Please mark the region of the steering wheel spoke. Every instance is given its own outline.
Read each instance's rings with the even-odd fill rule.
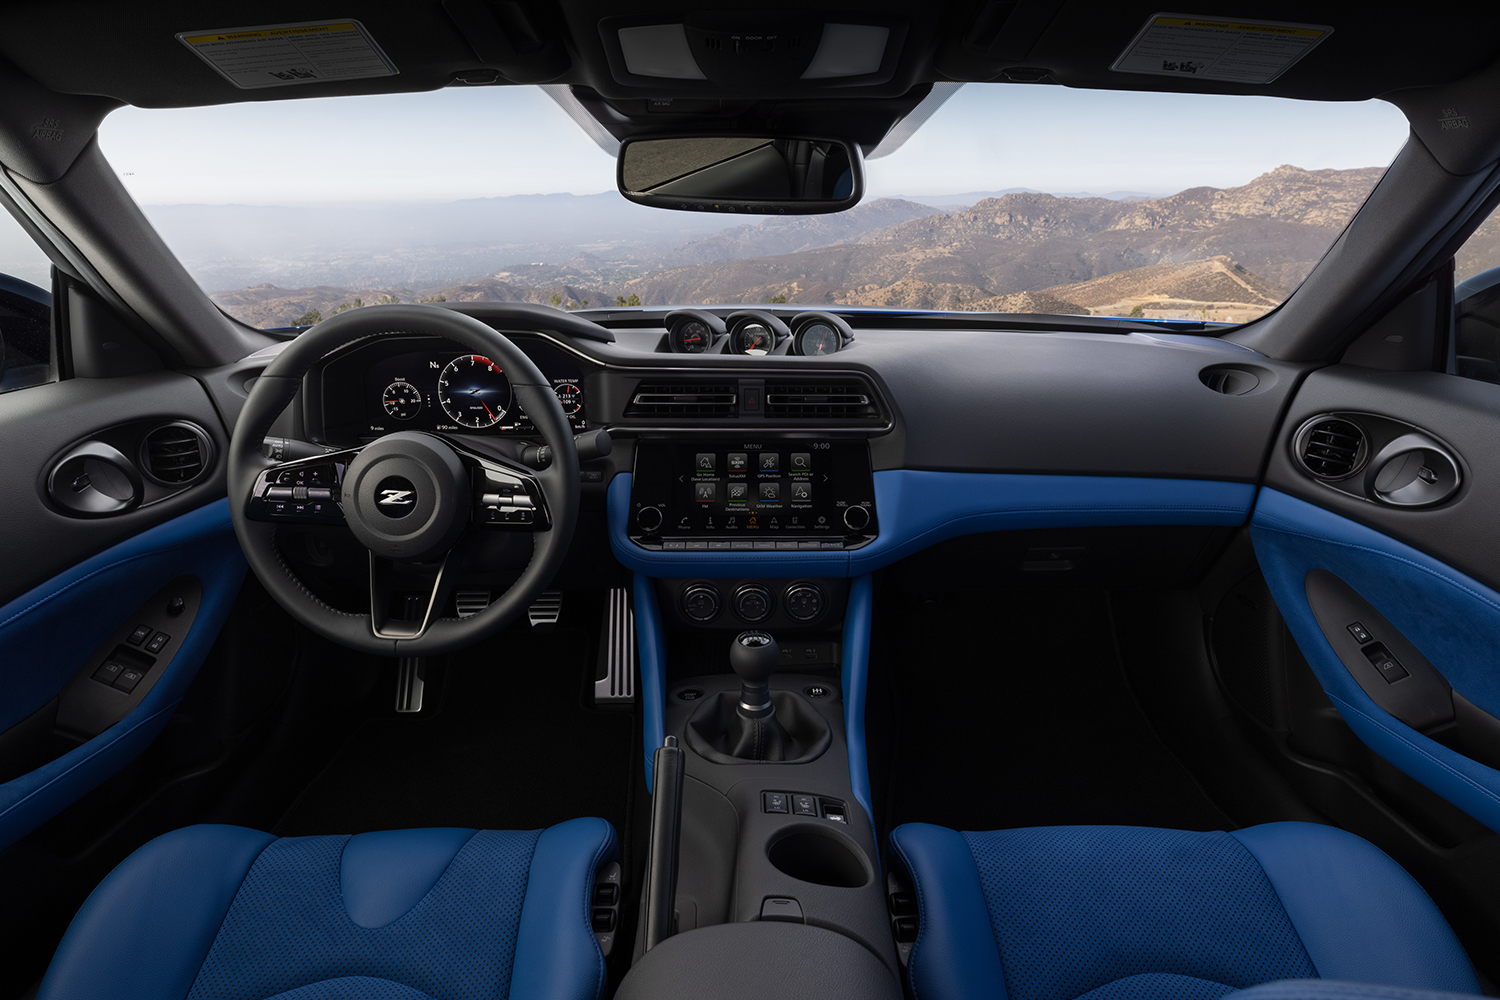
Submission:
[[[270,466],[256,476],[245,507],[247,520],[286,524],[346,525],[341,487],[348,466],[362,449],[354,448]]]
[[[545,531],[550,529],[552,522],[544,491],[538,478],[515,462],[480,452],[478,446],[445,437],[445,441],[452,447],[466,467],[472,482],[473,496],[470,512],[470,524],[488,530]]]
[[[450,595],[452,582],[449,572],[449,554],[434,562],[420,563],[387,559],[370,552],[369,557],[369,573],[372,633],[379,639],[409,640],[420,638],[440,615]]]

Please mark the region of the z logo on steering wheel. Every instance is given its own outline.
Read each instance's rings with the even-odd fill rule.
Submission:
[[[413,491],[390,489],[386,489],[381,491],[383,498],[376,502],[381,505],[409,505],[414,502],[408,498]]]

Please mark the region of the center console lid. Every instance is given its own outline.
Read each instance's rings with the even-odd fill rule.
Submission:
[[[902,1000],[902,989],[894,973],[873,954],[848,937],[823,928],[795,923],[759,921],[716,925],[676,934],[649,951],[633,966],[615,995],[615,1000],[697,1000],[703,996],[721,1000],[871,1000]]]

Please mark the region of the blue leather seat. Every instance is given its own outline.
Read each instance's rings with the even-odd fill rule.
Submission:
[[[508,1000],[599,1000],[607,987],[604,961],[589,922],[595,870],[618,854],[613,828],[601,819],[578,819],[540,831],[514,832],[432,829],[281,839],[241,827],[204,825],[181,829],[151,841],[120,864],[95,890],[72,922],[47,973],[37,1000]]]
[[[1336,828],[1303,823],[1276,823],[1225,833],[1122,827],[1059,827],[963,833],[925,824],[905,824],[890,835],[896,858],[913,880],[919,903],[919,934],[911,952],[908,971],[915,1000],[1210,1000],[1262,984],[1288,980],[1321,979],[1470,994],[1482,992],[1466,954],[1432,901],[1405,871],[1370,843]]]

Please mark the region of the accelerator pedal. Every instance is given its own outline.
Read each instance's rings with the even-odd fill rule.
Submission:
[[[627,706],[634,703],[637,654],[634,618],[629,589],[621,587],[609,590],[601,635],[599,662],[595,676],[594,701],[597,706]]]

